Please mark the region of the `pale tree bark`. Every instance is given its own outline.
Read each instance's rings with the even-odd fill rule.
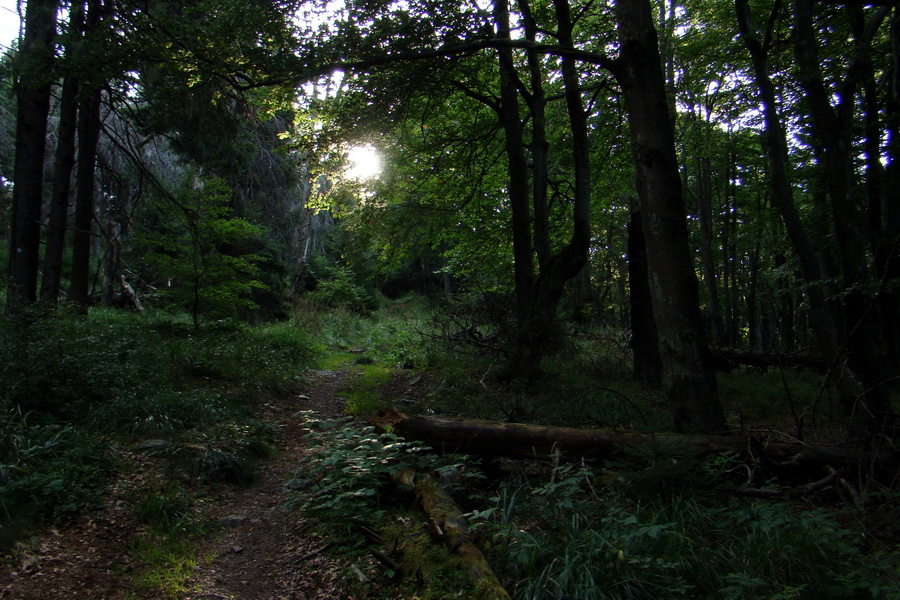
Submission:
[[[700,310],[698,284],[689,247],[682,187],[675,150],[674,132],[669,113],[665,84],[649,0],[618,0],[614,6],[620,42],[620,52],[613,71],[622,89],[627,112],[646,247],[654,318],[658,329],[664,388],[668,397],[676,428],[680,432],[712,432],[726,429]]]
[[[54,56],[53,42],[56,29],[56,14],[59,4],[58,0],[29,0],[26,7],[24,35],[19,54],[19,70],[15,90],[18,110],[16,126],[16,150],[10,242],[8,305],[12,311],[36,301],[41,232],[40,228],[47,121],[49,112]]]

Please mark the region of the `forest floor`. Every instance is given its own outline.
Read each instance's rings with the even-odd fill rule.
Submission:
[[[342,572],[347,566],[324,550],[329,543],[299,511],[285,508],[286,492],[307,449],[301,411],[312,411],[319,419],[343,416],[346,402],[339,394],[353,374],[349,369],[314,371],[302,393],[285,399],[262,403],[259,417],[278,424],[282,432],[277,442],[279,454],[261,464],[255,482],[245,489],[222,485],[197,487],[191,491],[200,507],[200,519],[211,526],[194,544],[194,560],[151,566],[146,563],[147,551],[137,552],[136,536],[144,527],[128,508],[127,496],[138,486],[165,485],[158,463],[139,452],[122,450],[122,467],[104,506],[66,526],[45,530],[18,544],[13,555],[0,562],[0,600],[50,600],[55,598],[102,600],[298,600],[348,597],[341,593]],[[388,387],[401,384],[396,377]]]

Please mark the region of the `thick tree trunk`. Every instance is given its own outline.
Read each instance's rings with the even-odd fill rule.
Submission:
[[[508,191],[512,216],[513,251],[514,255],[514,282],[516,305],[517,324],[521,329],[528,320],[534,295],[533,258],[531,240],[531,218],[529,200],[527,163],[525,155],[514,60],[511,48],[503,47],[497,49],[500,69],[500,104],[498,113],[504,130],[508,175]],[[494,15],[498,38],[511,38],[508,0],[497,0],[494,4]]]
[[[622,87],[628,118],[647,253],[654,317],[658,328],[663,369],[663,384],[668,397],[677,429],[683,432],[725,431],[724,415],[719,400],[700,310],[698,284],[688,243],[688,234],[672,124],[669,115],[656,33],[648,0],[618,0],[615,5],[620,41],[620,52],[614,74]]]
[[[8,306],[12,311],[36,301],[41,233],[40,229],[46,132],[50,101],[54,53],[53,46],[58,0],[29,0],[26,9],[24,39],[19,53],[20,69],[15,87],[18,108],[16,127],[16,149],[12,213],[10,239]]]

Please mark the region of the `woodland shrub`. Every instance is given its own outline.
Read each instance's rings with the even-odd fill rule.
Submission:
[[[337,265],[329,265],[321,260],[312,266],[315,273],[315,287],[305,294],[312,303],[321,306],[331,308],[342,307],[350,311],[361,314],[367,314],[376,308],[377,302],[374,294],[358,283],[355,273],[348,267]]]

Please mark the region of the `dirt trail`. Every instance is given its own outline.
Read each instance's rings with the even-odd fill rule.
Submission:
[[[310,410],[325,418],[343,415],[345,402],[337,394],[348,373],[317,370],[300,396],[262,406],[261,417],[280,424],[283,432],[279,440],[279,456],[260,465],[258,481],[247,489],[217,488],[204,500],[203,517],[221,526],[213,528],[196,570],[189,582],[189,590],[178,594],[178,600],[303,600],[340,598],[338,565],[324,553],[318,552],[327,542],[317,537],[298,513],[286,511],[282,504],[295,470],[306,449],[303,429],[297,412]],[[87,515],[65,528],[53,529],[20,544],[15,554],[0,564],[0,600],[53,600],[58,599],[123,600],[130,598],[150,600],[171,600],[172,596],[135,589],[132,579],[141,566],[130,559],[133,534],[139,526],[122,501],[116,501],[117,487],[129,485],[120,481],[111,492],[111,501],[103,510]],[[131,455],[128,460],[143,460],[140,455]]]

